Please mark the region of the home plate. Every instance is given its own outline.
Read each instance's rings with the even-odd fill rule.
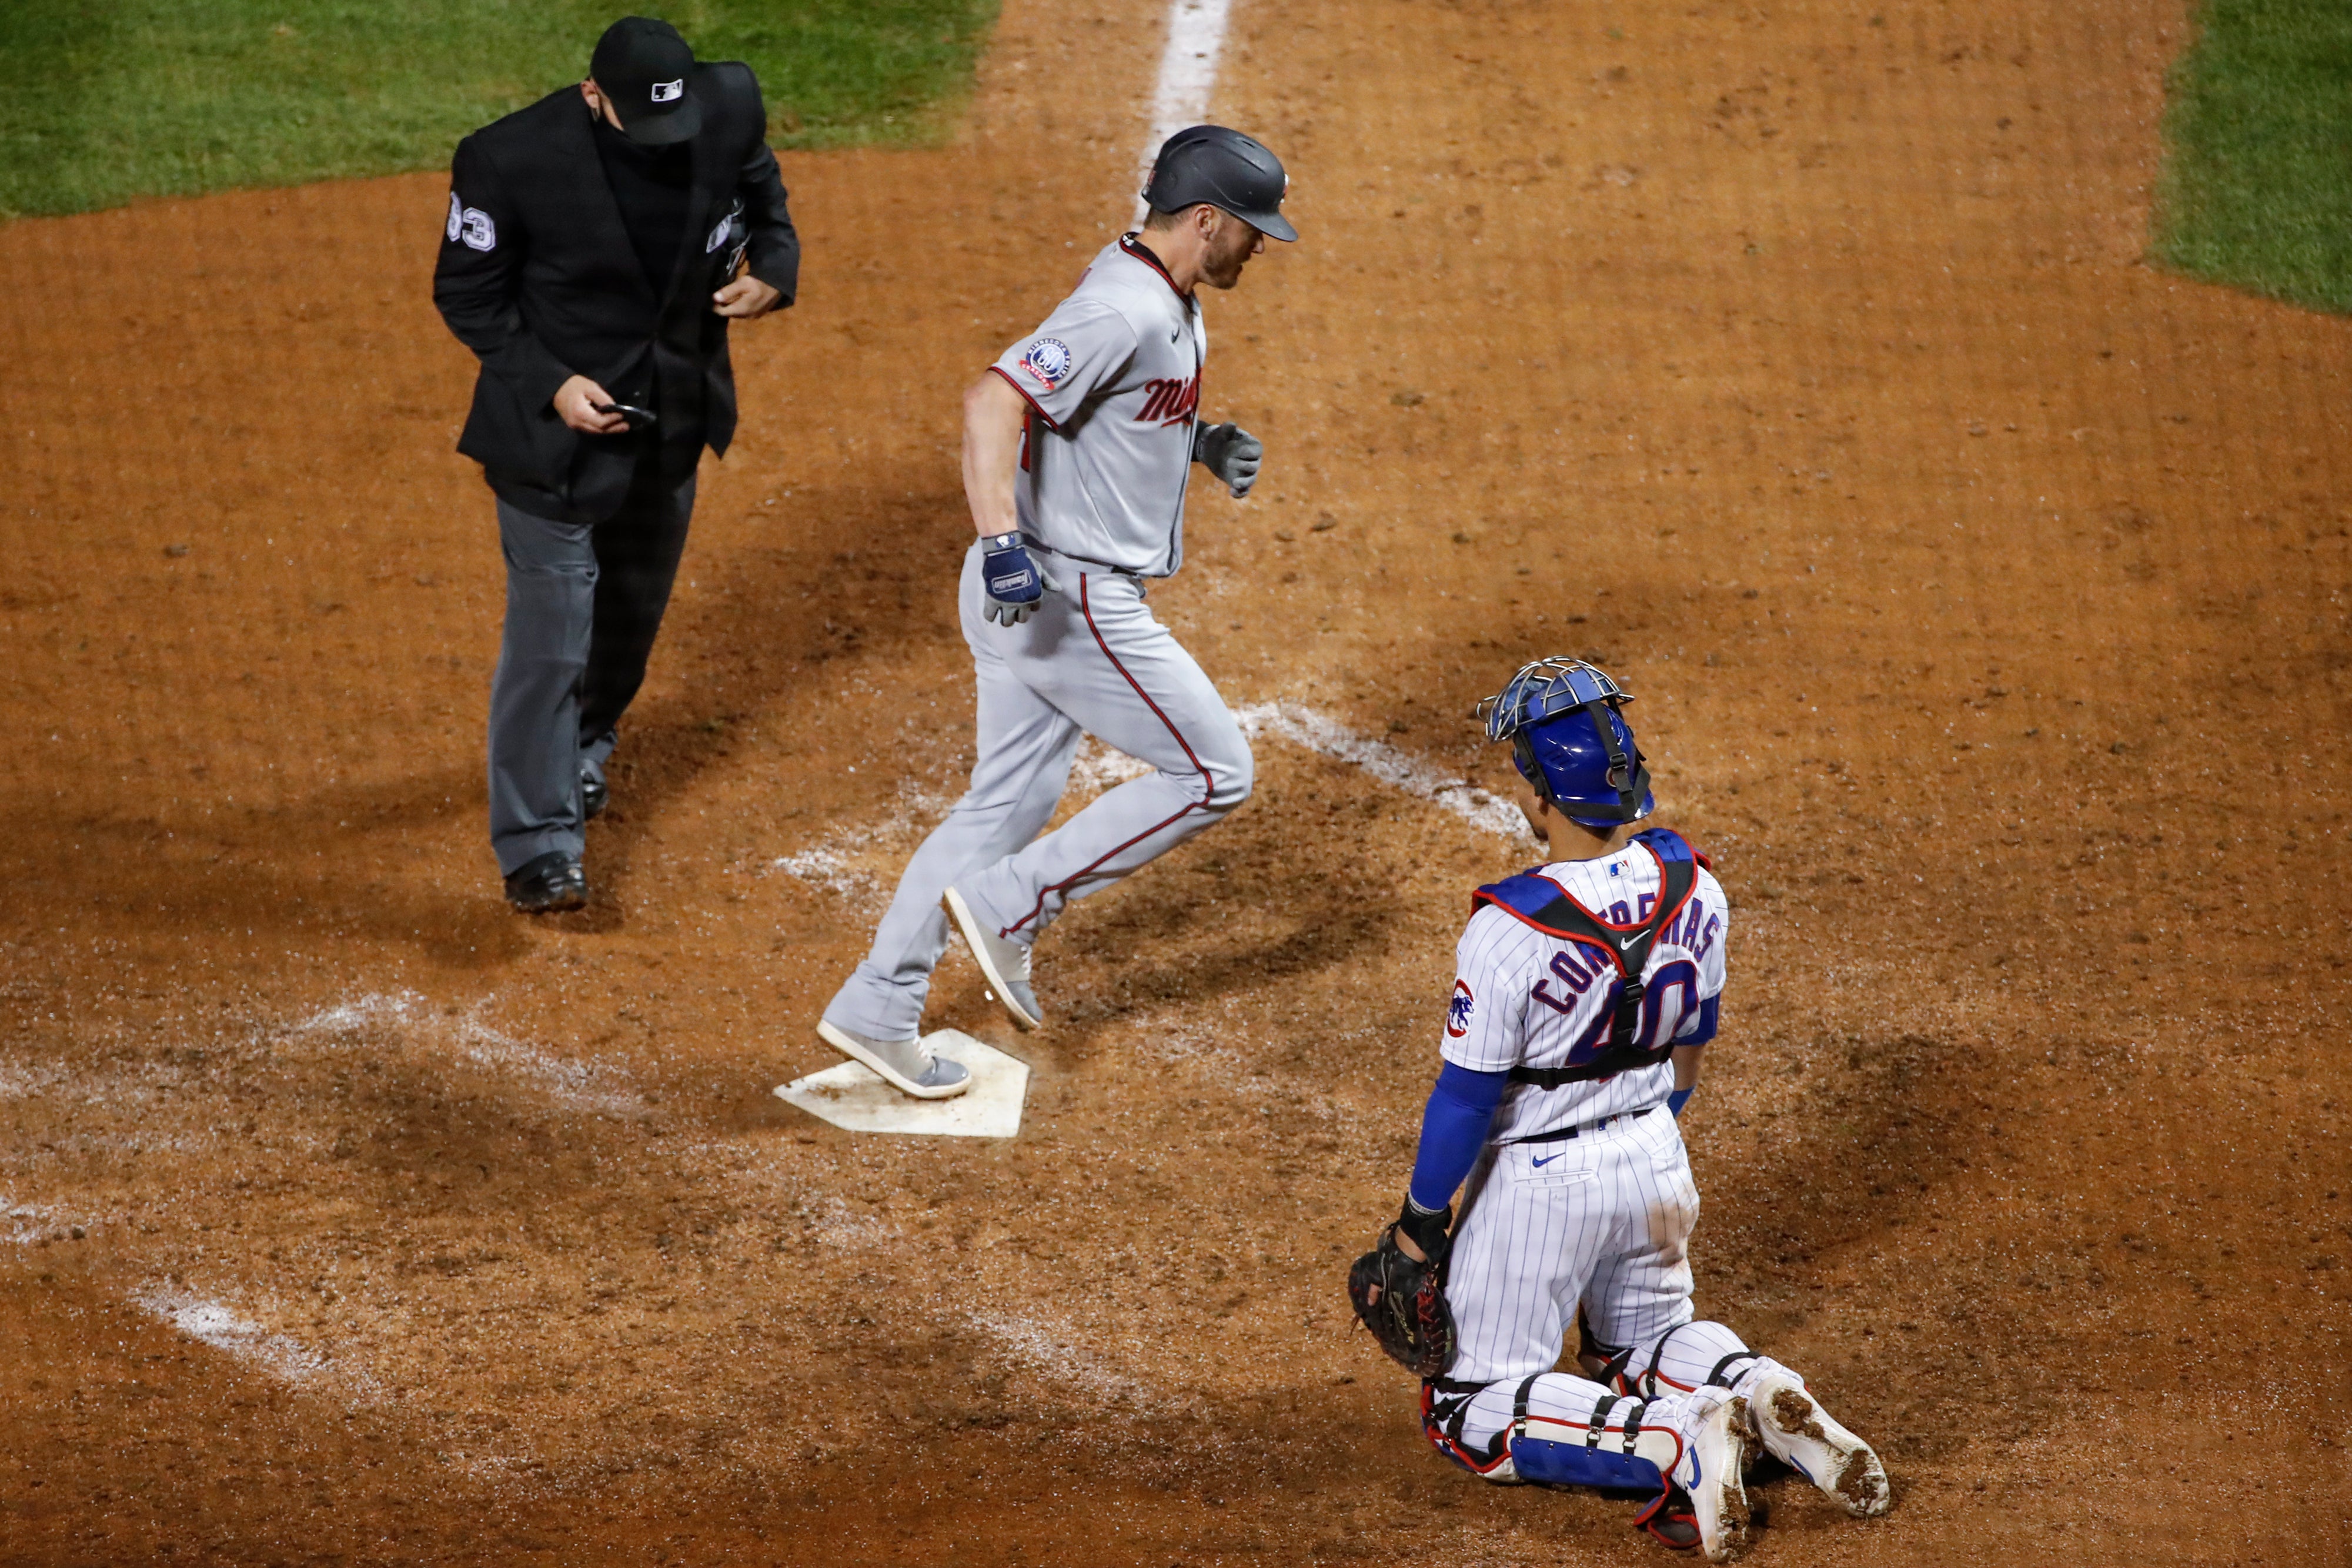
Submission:
[[[936,1054],[961,1063],[971,1073],[971,1085],[963,1094],[945,1100],[920,1100],[902,1093],[862,1063],[849,1061],[776,1087],[776,1096],[836,1126],[855,1132],[1009,1138],[1018,1134],[1029,1071],[1026,1063],[961,1031],[944,1029],[923,1037]]]

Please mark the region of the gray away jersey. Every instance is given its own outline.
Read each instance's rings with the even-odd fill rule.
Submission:
[[[1015,497],[1022,533],[1051,551],[1148,578],[1171,576],[1181,565],[1182,520],[1206,341],[1198,302],[1179,293],[1155,258],[1129,235],[1100,251],[1073,291],[1032,335],[1013,346],[992,367],[1031,404]]]

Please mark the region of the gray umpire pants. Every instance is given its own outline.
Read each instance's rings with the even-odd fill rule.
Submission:
[[[985,620],[977,543],[962,565],[960,621],[975,664],[977,758],[968,790],[910,859],[866,956],[824,1013],[835,1026],[874,1039],[904,1040],[918,1034],[932,972],[944,950],[949,928],[940,900],[950,883],[964,892],[976,915],[1009,939],[1027,945],[1073,901],[1105,888],[1220,820],[1250,795],[1255,768],[1245,737],[1207,675],[1144,604],[1140,580],[1039,551],[1058,585],[1027,622],[1008,628]],[[1038,836],[1059,804],[1080,737],[1088,733],[1155,769],[1107,791],[1053,832]]]
[[[488,728],[488,807],[492,840],[502,876],[554,850],[578,856],[585,846],[580,786],[583,769],[600,777],[615,742],[617,723],[642,685],[646,665],[667,603],[690,519],[696,479],[666,479],[650,454],[639,465],[626,498],[615,515],[593,525],[561,522],[523,512],[500,499],[496,507],[507,571],[507,602],[501,650],[492,686]]]

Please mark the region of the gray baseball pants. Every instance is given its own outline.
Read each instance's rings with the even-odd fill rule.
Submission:
[[[507,571],[507,604],[500,655],[492,685],[488,727],[488,806],[492,841],[503,876],[551,850],[580,855],[585,843],[579,782],[583,769],[600,774],[614,746],[617,722],[636,694],[668,600],[691,517],[696,479],[667,479],[651,455],[641,461],[623,507],[612,517],[594,524],[552,521],[498,501],[497,514]]]
[[[932,973],[945,947],[949,923],[940,902],[950,883],[961,890],[978,915],[1013,941],[1030,944],[1074,900],[1100,891],[1205,829],[1249,797],[1255,768],[1244,735],[1205,674],[1144,604],[1141,580],[1037,550],[1058,587],[1027,622],[1008,628],[986,621],[977,543],[962,564],[960,622],[975,664],[977,758],[968,790],[910,859],[866,956],[824,1012],[828,1022],[872,1039],[904,1040],[918,1034]],[[1038,836],[1058,806],[1081,735],[1090,734],[1155,769],[1108,790],[1051,833]]]

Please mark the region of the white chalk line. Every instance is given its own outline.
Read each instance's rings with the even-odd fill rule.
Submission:
[[[992,1336],[1012,1358],[1062,1386],[1083,1390],[1108,1405],[1150,1409],[1165,1402],[1162,1394],[1144,1383],[1113,1369],[1087,1347],[1099,1337],[1068,1322],[1034,1309],[1028,1312],[974,1312],[968,1321]]]
[[[182,1333],[255,1366],[282,1381],[297,1385],[308,1383],[329,1370],[326,1358],[288,1336],[275,1333],[225,1303],[166,1284],[155,1283],[142,1288],[130,1295],[133,1303]]]
[[[1145,183],[1161,144],[1175,131],[1204,120],[1215,81],[1232,0],[1172,0],[1169,12],[1168,34],[1155,80],[1148,131],[1138,168],[1138,189]],[[1132,222],[1139,226],[1148,209],[1139,193],[1135,202]]]
[[[462,1058],[508,1077],[520,1080],[542,1095],[572,1108],[627,1114],[646,1109],[638,1094],[607,1086],[614,1074],[607,1067],[557,1057],[488,1025],[479,1016],[489,998],[453,1019],[435,1009],[419,993],[368,993],[318,1012],[290,1027],[289,1037],[339,1033],[367,1027],[386,1027],[452,1044]]]
[[[1254,739],[1269,735],[1300,747],[1357,766],[1383,784],[1437,806],[1483,831],[1524,844],[1529,841],[1524,817],[1514,804],[1434,765],[1352,730],[1328,716],[1296,703],[1276,701],[1242,706],[1234,713],[1245,735]],[[804,848],[765,863],[762,872],[782,872],[845,897],[877,892],[887,873],[866,863],[879,844],[909,836],[913,825],[903,811],[878,825],[842,826]],[[1071,786],[1083,793],[1097,793],[1150,771],[1150,766],[1088,737],[1070,773]]]
[[[911,804],[877,825],[841,826],[796,852],[774,858],[757,868],[758,874],[782,873],[843,897],[863,897],[881,891],[896,875],[879,862],[891,857],[903,863],[899,850],[928,831],[952,804],[940,797],[900,789]],[[1150,767],[1090,737],[1086,737],[1072,766],[1068,784],[1082,799],[1151,771]]]
[[[202,1296],[166,1281],[154,1281],[130,1291],[128,1301],[185,1335],[227,1354],[289,1385],[303,1385],[326,1376],[362,1401],[381,1393],[379,1385],[365,1373],[333,1366],[326,1357],[288,1335],[274,1333],[220,1301]],[[44,1204],[20,1202],[0,1196],[0,1221],[9,1228],[0,1240],[20,1246],[84,1235],[100,1225],[99,1219]]]
[[[0,1243],[31,1246],[46,1239],[54,1239],[69,1235],[74,1229],[93,1227],[99,1222],[47,1205],[16,1201],[0,1195],[0,1223],[8,1227],[5,1235],[0,1235]]]
[[[1515,805],[1436,767],[1374,739],[1358,734],[1327,716],[1294,703],[1269,702],[1236,709],[1235,716],[1251,737],[1269,733],[1299,747],[1353,764],[1389,786],[1432,802],[1487,832],[1522,841],[1529,836],[1524,817]]]

